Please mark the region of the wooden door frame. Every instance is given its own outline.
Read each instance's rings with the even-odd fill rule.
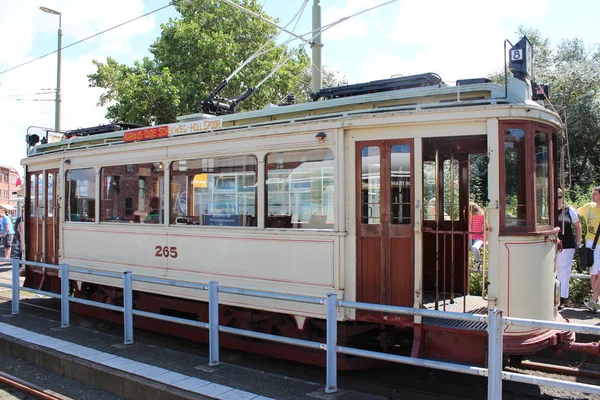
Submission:
[[[414,299],[414,246],[415,238],[414,231],[415,217],[414,206],[415,202],[414,161],[415,146],[413,137],[408,139],[388,139],[359,141],[355,142],[355,180],[356,184],[355,197],[357,201],[355,212],[357,239],[356,259],[357,267],[356,271],[357,301],[362,301],[363,290],[359,279],[363,270],[362,260],[363,252],[362,237],[380,237],[379,294],[379,304],[392,304],[392,288],[390,283],[392,264],[392,252],[390,248],[393,237],[404,236],[412,241],[411,245],[406,248],[411,254],[410,268],[412,272],[409,280],[411,288],[409,295],[410,302],[408,306],[412,306]],[[411,179],[410,208],[410,224],[397,226],[391,223],[391,150],[394,145],[410,145],[410,175]],[[367,225],[362,223],[362,148],[376,146],[380,149],[380,224]]]

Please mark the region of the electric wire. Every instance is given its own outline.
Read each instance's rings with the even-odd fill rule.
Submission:
[[[56,50],[33,59],[26,62],[2,71],[0,71],[0,75],[31,63],[68,48],[83,42],[110,31],[135,21],[162,10],[173,5],[170,2],[169,4],[149,12],[127,21],[119,24],[75,42]]]
[[[277,27],[278,31],[274,34],[256,51],[237,67],[225,80],[229,81],[232,78],[242,69],[251,62],[258,57],[268,52],[261,52],[264,48],[288,26],[295,20],[299,20],[299,18],[309,0],[304,0],[303,4],[300,8],[288,23],[282,27]]]

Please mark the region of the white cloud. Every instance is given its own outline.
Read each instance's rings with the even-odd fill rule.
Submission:
[[[63,46],[92,35],[143,14],[143,0],[105,0],[101,2],[70,0],[14,0],[2,1],[2,11],[0,15],[0,37],[10,39],[0,41],[0,71],[4,70],[56,49],[56,34],[58,26],[58,17],[38,10],[41,5],[62,12]],[[136,56],[148,48],[134,50],[131,40],[154,29],[156,24],[153,14],[63,51],[62,55],[61,108],[62,112],[61,129],[66,130],[105,123],[105,109],[96,105],[102,90],[89,87],[87,75],[95,71],[92,59],[104,60],[108,56],[118,58]],[[55,104],[53,94],[33,95],[29,94],[53,91],[56,86],[56,54],[0,75],[0,136],[2,140],[0,147],[0,164],[11,164],[17,168],[25,154],[25,142],[24,137],[29,126],[54,127]]]
[[[407,0],[401,2],[400,9],[395,21],[394,27],[386,36],[386,40],[398,43],[398,46],[415,46],[420,49],[409,57],[405,56],[398,60],[398,71],[405,75],[425,72],[433,69],[445,79],[451,81],[462,78],[483,76],[502,67],[503,63],[502,43],[506,38],[507,30],[512,28],[511,35],[519,24],[525,24],[531,21],[531,16],[541,17],[550,10],[546,0],[513,0],[493,5],[476,0],[459,0],[451,2],[442,0],[414,1]],[[490,43],[497,44],[490,47]]]

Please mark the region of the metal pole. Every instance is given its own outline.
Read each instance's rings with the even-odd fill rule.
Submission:
[[[451,278],[450,299],[450,303],[454,305],[455,273],[455,239],[454,229],[455,211],[455,189],[454,158],[454,154],[452,151],[450,159],[450,192],[451,201],[450,199],[451,207],[451,229],[452,233],[450,237],[451,241]],[[445,285],[444,288],[445,291]]]
[[[436,201],[434,205],[435,207],[435,225],[436,229],[435,234],[436,247],[435,252],[435,263],[436,261],[435,270],[435,310],[439,310],[439,230],[440,212],[439,214],[440,206],[440,202],[439,175],[439,152],[436,147],[435,154],[435,193],[434,191]],[[442,218],[443,220],[443,213]]]
[[[132,275],[132,271],[125,271],[123,275],[123,296],[124,300],[123,304],[124,310],[124,333],[125,335],[124,344],[131,344],[134,342],[133,337],[133,310]]]
[[[20,264],[18,259],[12,259],[12,307],[11,314],[15,315],[19,314],[19,306],[20,284],[20,272],[19,270]]]
[[[61,111],[61,60],[62,38],[61,19],[62,15],[59,13],[58,43],[57,62],[57,83],[56,94],[55,119],[55,131],[60,133],[61,125],[60,127]]]
[[[326,348],[326,382],[325,393],[334,393],[338,391],[337,384],[337,293],[327,293],[327,315]]]
[[[69,287],[69,265],[64,263],[60,265],[61,273],[61,328],[66,328],[70,326],[70,320]]]
[[[217,366],[219,363],[219,311],[218,288],[218,282],[214,281],[210,281],[209,284],[209,366]]]
[[[313,35],[311,47],[312,49],[312,92],[318,92],[322,86],[322,74],[321,51],[322,46],[321,41],[321,11],[320,0],[314,0],[312,11],[312,25]]]
[[[502,378],[503,356],[503,334],[504,324],[502,316],[503,310],[494,308],[488,310],[488,383],[488,400],[502,400]]]

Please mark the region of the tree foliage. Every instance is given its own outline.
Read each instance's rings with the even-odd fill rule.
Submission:
[[[176,116],[201,112],[200,104],[216,86],[276,33],[276,28],[262,21],[217,0],[176,0],[172,3],[181,16],[162,25],[162,34],[150,48],[152,57],[137,61],[130,67],[109,58],[105,63],[94,61],[97,71],[89,76],[90,86],[104,88],[105,92],[99,99],[99,105],[108,105],[107,118],[114,121],[124,121],[145,124],[156,124],[173,122]],[[225,97],[237,96],[259,83],[281,61],[289,57],[289,61],[240,106],[240,110],[261,108],[270,102],[277,102],[291,92],[297,91],[296,97],[303,97],[300,92],[302,72],[309,66],[309,59],[301,46],[292,49],[279,47],[271,41],[264,49],[269,51],[249,64],[230,80],[228,85],[220,94]],[[261,13],[261,8],[257,0],[238,0],[240,5],[257,13]]]

